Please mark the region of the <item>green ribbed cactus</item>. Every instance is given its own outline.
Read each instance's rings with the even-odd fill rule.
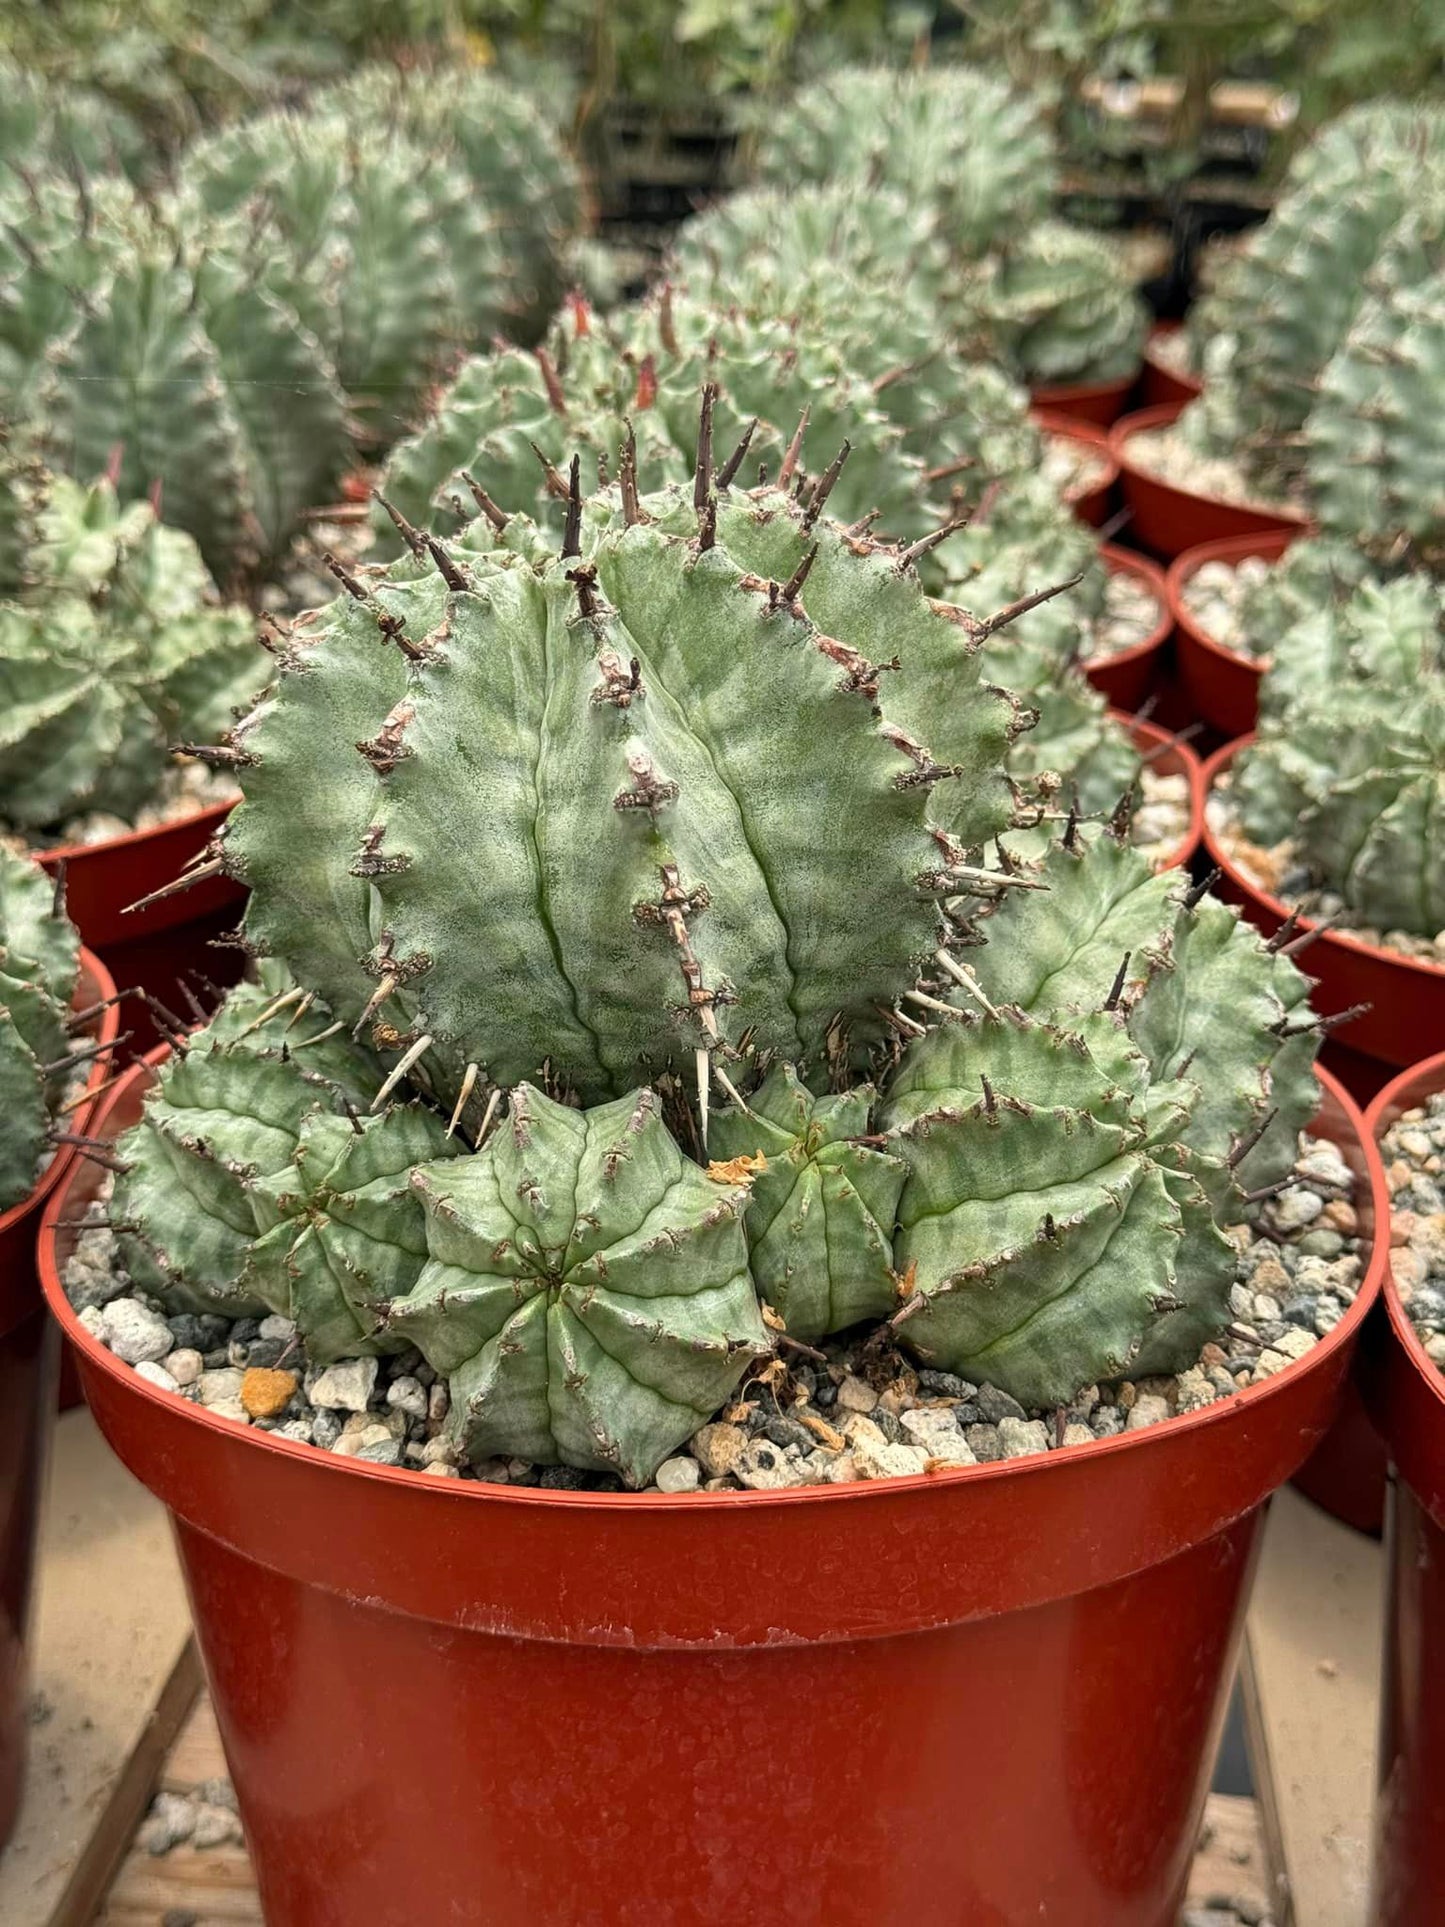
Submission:
[[[1021,722],[1014,703],[986,684],[990,625],[929,597],[912,553],[831,522],[826,491],[743,490],[718,474],[707,390],[692,484],[642,494],[625,444],[613,483],[585,499],[573,464],[561,540],[494,505],[447,544],[404,527],[401,560],[344,577],[341,599],[294,626],[274,691],[233,736],[247,797],[226,828],[217,859],[253,885],[247,936],[271,961],[169,1069],[129,1137],[116,1201],[142,1278],[179,1303],[283,1307],[316,1358],[411,1342],[449,1385],[451,1439],[473,1461],[518,1454],[647,1481],[660,1461],[727,1400],[781,1325],[797,1338],[882,1319],[917,1356],[1051,1405],[1107,1373],[1179,1369],[1226,1320],[1234,1256],[1220,1229],[1288,1171],[1314,1100],[1304,979],[1233,915],[1074,819],[1034,862],[988,854],[1016,816],[1005,760]]]
[[[1031,387],[1115,380],[1138,371],[1150,314],[1117,255],[1102,238],[1061,221],[1042,221],[1016,234],[1003,236],[991,254],[963,279],[959,291],[963,328],[976,353],[995,359]]]
[[[787,187],[847,181],[868,187],[893,187],[921,201],[937,218],[951,248],[979,256],[1009,233],[1025,228],[1043,214],[1052,191],[1054,158],[1051,140],[1035,104],[992,75],[966,68],[939,68],[905,72],[846,67],[800,89],[782,111],[774,113],[758,144],[757,167],[763,181]]]
[[[1240,825],[1254,844],[1268,848],[1289,841],[1317,887],[1338,895],[1354,922],[1433,940],[1445,924],[1445,864],[1436,827],[1445,790],[1445,598],[1433,579],[1415,574],[1383,583],[1367,581],[1347,600],[1303,618],[1280,637],[1261,689],[1261,724],[1255,743],[1238,757],[1229,794]]]
[[[1241,456],[1252,481],[1272,491],[1297,485],[1303,464],[1300,436],[1325,367],[1350,332],[1375,265],[1401,221],[1423,213],[1437,224],[1445,210],[1445,116],[1433,105],[1410,106],[1386,101],[1356,107],[1325,128],[1294,161],[1274,213],[1235,259],[1193,324],[1197,340],[1210,343],[1207,390],[1181,418],[1181,430],[1202,452]]]
[[[566,289],[568,247],[582,227],[582,191],[577,169],[529,94],[484,69],[455,67],[415,72],[380,66],[364,68],[314,99],[308,114],[339,113],[349,124],[401,130],[432,157],[443,153],[464,173],[492,240],[493,271],[503,277],[500,293],[488,288],[508,338],[525,344],[539,339]]]
[[[129,500],[160,489],[166,519],[194,536],[211,571],[224,584],[262,572],[286,552],[307,509],[329,498],[351,454],[346,414],[326,353],[286,299],[268,284],[276,265],[257,252],[257,237],[233,225],[181,223],[138,201],[119,184],[52,177],[4,190],[0,214],[9,227],[0,237],[0,415],[28,430],[49,465],[84,480],[104,471],[119,449],[118,489]]]
[[[100,811],[129,820],[159,789],[169,745],[190,741],[211,745],[250,705],[268,678],[248,610],[218,605],[215,589],[190,537],[162,525],[149,503],[121,504],[108,478],[88,488],[44,473],[35,486],[45,505],[34,512],[26,549],[17,561],[21,599],[0,604],[0,818],[26,832],[56,831],[86,811]]]
[[[29,862],[0,845],[0,1212],[28,1197],[55,1142],[55,1117],[68,1092],[71,1044],[68,1020],[79,969],[79,937],[58,903],[55,883]]]
[[[1445,481],[1437,428],[1445,396],[1445,190],[1442,186],[1439,205],[1428,219],[1416,213],[1401,223],[1365,278],[1366,297],[1343,344],[1324,368],[1305,430],[1307,486],[1315,517],[1326,534],[1357,542],[1380,564],[1420,566],[1445,575]]]
[[[0,164],[39,172],[51,167],[97,172],[119,170],[138,176],[143,170],[148,156],[145,134],[131,116],[98,92],[38,76],[7,61],[0,61]]]

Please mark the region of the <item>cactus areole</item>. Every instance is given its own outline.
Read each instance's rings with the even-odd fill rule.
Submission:
[[[1100,1378],[1183,1369],[1226,1321],[1234,1255],[1223,1231],[1288,1172],[1315,1102],[1306,979],[1222,906],[1147,866],[1108,823],[1019,790],[1004,761],[1030,715],[984,677],[992,622],[929,598],[915,571],[936,537],[900,549],[826,515],[838,468],[742,490],[737,455],[714,462],[712,388],[705,389],[693,483],[642,495],[630,437],[610,482],[587,498],[571,462],[560,543],[473,483],[481,514],[447,545],[396,515],[402,559],[340,576],[340,597],[290,629],[273,686],[224,747],[246,791],[210,862],[251,884],[247,931],[262,970],[170,1064],[127,1140],[115,1204],[133,1274],[175,1305],[267,1306],[296,1320],[315,1360],[415,1344],[449,1387],[452,1444],[473,1460],[511,1454],[610,1472],[635,1486],[729,1399],[759,1357],[849,1328],[1047,1408]]]

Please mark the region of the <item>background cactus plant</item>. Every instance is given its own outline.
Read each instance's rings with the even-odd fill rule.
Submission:
[[[0,817],[29,834],[53,833],[88,811],[129,819],[158,793],[172,743],[215,741],[247,709],[266,678],[249,611],[222,606],[191,538],[161,525],[150,503],[121,504],[109,477],[89,487],[41,471],[35,485],[40,500],[19,566],[20,599],[0,603]]]
[[[79,971],[79,937],[62,910],[55,883],[28,861],[0,845],[0,1211],[7,1210],[30,1194],[55,1140],[57,1114],[66,1097],[71,1075],[70,1013]]]

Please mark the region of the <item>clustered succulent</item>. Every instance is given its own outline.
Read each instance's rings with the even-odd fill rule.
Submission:
[[[1433,941],[1445,926],[1445,860],[1438,828],[1445,801],[1445,593],[1432,577],[1418,573],[1369,578],[1302,616],[1279,636],[1261,690],[1261,719],[1256,741],[1238,757],[1229,797],[1241,827],[1253,843],[1267,849],[1289,842],[1314,885],[1337,895],[1349,920],[1380,932],[1400,932]]]
[[[127,1138],[114,1204],[133,1274],[175,1305],[271,1306],[296,1319],[316,1358],[414,1343],[450,1385],[452,1440],[472,1458],[515,1452],[644,1481],[775,1342],[872,1322],[878,1341],[1049,1405],[1098,1377],[1183,1367],[1226,1320],[1234,1260],[1222,1229],[1290,1169],[1314,1102],[1306,979],[1227,910],[1071,813],[1022,809],[1005,758],[1028,717],[986,677],[987,625],[926,593],[918,552],[830,519],[829,472],[804,492],[743,484],[714,458],[716,394],[706,387],[691,479],[641,493],[634,445],[625,438],[595,494],[567,463],[561,534],[495,504],[445,538],[404,525],[399,560],[342,574],[337,602],[294,623],[273,689],[230,738],[245,792],[212,861],[252,887],[246,927],[264,976],[176,1055]],[[998,846],[1022,816],[1050,837],[1028,860]]]
[[[45,1161],[56,1147],[57,1117],[66,1101],[74,1066],[85,1061],[71,1051],[71,1007],[79,975],[80,938],[65,915],[58,886],[30,862],[0,844],[0,1211],[7,1210],[30,1194]]]
[[[90,811],[129,820],[156,795],[168,745],[189,740],[209,744],[249,707],[261,683],[253,619],[244,608],[222,606],[194,543],[181,531],[162,526],[151,502],[122,503],[109,475],[88,488],[33,464],[24,475],[24,526],[18,530],[0,611],[0,820],[31,837],[51,836]]]

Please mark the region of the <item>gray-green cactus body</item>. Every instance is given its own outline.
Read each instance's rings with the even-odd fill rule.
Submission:
[[[806,1066],[850,1028],[862,1046],[938,938],[935,892],[951,889],[953,865],[1009,824],[1014,807],[1000,764],[1020,721],[1011,702],[978,681],[977,634],[925,598],[906,555],[847,534],[780,493],[723,493],[698,514],[689,491],[650,497],[629,522],[616,489],[579,517],[578,554],[535,560],[531,525],[509,521],[493,550],[445,563],[451,581],[408,558],[299,630],[272,698],[239,732],[246,797],[224,832],[227,864],[253,886],[248,931],[354,1023],[379,989],[398,1001],[381,1015],[426,1047],[448,1089],[471,1062],[505,1085],[549,1062],[584,1098],[603,1096],[751,1031],[760,1046]],[[799,810],[800,784],[831,798],[825,813]],[[407,648],[379,647],[378,616]],[[334,781],[316,782],[317,756],[335,759]]]
[[[930,1364],[998,1385],[1035,1408],[1066,1403],[1085,1381],[1118,1377],[1133,1369],[1145,1343],[1180,1367],[1223,1320],[1232,1272],[1230,1249],[1205,1210],[1187,1214],[1174,1193],[1182,1181],[1149,1153],[1141,1060],[1123,1038],[1092,1032],[1091,1039],[1007,1012],[946,1023],[910,1047],[891,1090],[883,1118],[910,1173],[901,1202],[894,1258],[912,1290],[894,1324],[901,1342]],[[1172,1347],[1156,1339],[1152,1328],[1166,1318],[1175,1320]],[[1181,1281],[1196,1303],[1182,1324]]]
[[[262,989],[232,993],[218,1018],[167,1063],[147,1098],[142,1119],[120,1142],[127,1169],[116,1179],[114,1216],[128,1226],[121,1242],[131,1274],[176,1309],[223,1310],[232,1317],[281,1306],[287,1295],[273,1265],[253,1266],[252,1243],[277,1222],[276,1182],[293,1164],[306,1118],[316,1110],[343,1117],[370,1104],[385,1076],[379,1060],[335,1034],[330,1018],[310,1006],[295,1026],[300,992],[275,989],[284,979],[273,975]]]
[[[743,1107],[734,1105],[713,1119],[708,1148],[717,1160],[762,1159],[765,1165],[750,1176],[750,1198],[745,1221],[753,1279],[762,1297],[779,1313],[791,1334],[806,1341],[891,1312],[896,1294],[891,1239],[906,1167],[897,1159],[866,1142],[874,1092],[867,1087],[820,1099],[808,1090],[791,1066],[776,1066]]]
[[[971,256],[981,254],[1004,235],[1025,228],[1044,212],[1052,187],[1054,160],[1050,137],[1034,103],[993,76],[977,70],[941,67],[910,72],[846,67],[800,89],[784,111],[773,116],[757,150],[760,178],[794,189],[809,181],[898,188],[930,205],[952,248]]]
[[[1131,376],[1139,367],[1149,322],[1148,311],[1116,254],[1103,239],[1062,221],[1045,221],[1001,238],[996,250],[963,280],[959,293],[966,331],[979,351],[997,360],[1030,386],[1108,381]]]
[[[78,933],[56,906],[54,883],[26,860],[0,847],[0,1212],[22,1201],[35,1186],[51,1138],[53,1113],[65,1094],[70,1037],[67,1019],[80,968]]]
[[[450,1434],[468,1458],[504,1453],[612,1472],[637,1485],[723,1402],[768,1343],[749,1276],[743,1226],[746,1186],[720,1184],[683,1157],[661,1120],[657,1099],[648,1089],[580,1114],[523,1085],[512,1093],[508,1119],[473,1157],[420,1168],[414,1181],[425,1211],[429,1259],[413,1292],[390,1313],[390,1330],[418,1345],[451,1389]]]

